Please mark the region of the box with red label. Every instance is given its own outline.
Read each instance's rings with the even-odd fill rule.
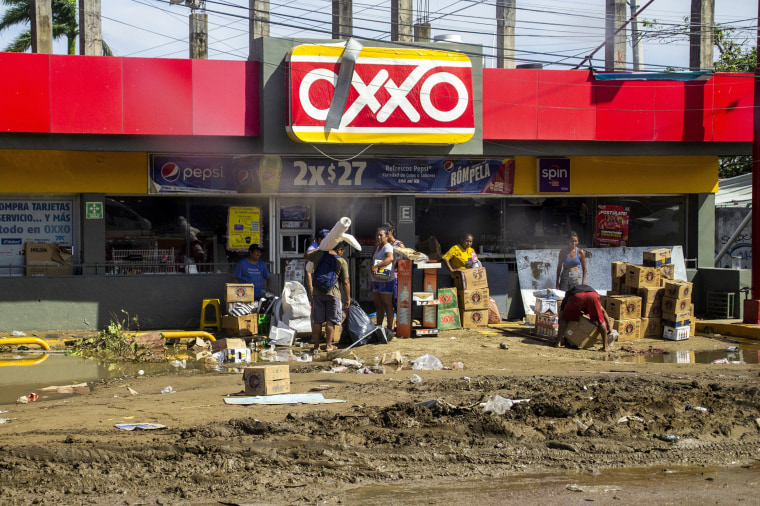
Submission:
[[[269,364],[267,365],[259,365],[245,368],[243,372],[243,379],[246,395],[256,396],[263,395],[285,394],[290,392],[289,364]]]
[[[642,306],[653,304],[661,305],[663,297],[665,293],[665,289],[662,287],[644,287],[637,290],[637,295],[641,296],[642,302]]]
[[[456,288],[440,288],[437,290],[439,302],[438,309],[439,311],[445,309],[451,309],[453,308],[458,309],[459,306],[457,292]]]
[[[663,338],[670,340],[676,341],[685,340],[689,339],[690,335],[690,326],[677,327],[663,326]]]
[[[663,333],[663,329],[662,320],[659,318],[641,318],[641,333],[642,337],[661,337]]]
[[[649,267],[629,264],[627,268],[625,285],[633,288],[652,287],[660,287],[660,282],[659,274],[655,267]]]
[[[255,302],[254,291],[254,284],[242,284],[226,283],[226,302],[225,307],[232,303],[239,302],[246,303]]]
[[[661,303],[651,303],[653,304],[642,305],[642,309],[641,314],[642,318],[661,318],[662,314],[662,307]]]
[[[641,314],[641,297],[637,296],[611,296],[606,299],[606,310],[609,316],[616,319],[625,319],[640,318]]]
[[[672,280],[669,280],[664,283],[665,296],[677,299],[691,300],[693,284],[689,282]]]
[[[458,290],[469,290],[481,288],[488,288],[487,276],[485,268],[476,268],[459,271],[455,271],[452,275],[454,279],[455,285]]]
[[[461,328],[460,314],[458,308],[440,309],[440,306],[437,313],[437,328],[441,330],[456,329]]]
[[[660,276],[661,280],[670,280],[674,279],[674,275],[675,265],[673,264],[666,264],[656,268]]]
[[[674,318],[668,318],[664,315],[672,314],[687,313],[691,313],[691,299],[678,299],[666,296],[664,296],[662,304],[662,310],[663,318],[670,319]]]
[[[461,318],[462,327],[466,328],[483,327],[487,327],[488,323],[488,309],[479,309],[477,310],[463,311]]]
[[[656,267],[667,264],[671,264],[671,249],[662,248],[643,251],[643,266]]]
[[[464,290],[459,290],[458,293],[459,307],[461,311],[480,309],[488,309],[489,293],[488,288],[478,288],[480,289]]]
[[[613,329],[618,331],[619,334],[618,341],[628,341],[641,338],[641,318],[636,319],[616,320],[613,324]]]
[[[561,303],[561,299],[547,298],[537,297],[534,308],[536,314],[543,313],[552,312],[550,313],[558,314]]]

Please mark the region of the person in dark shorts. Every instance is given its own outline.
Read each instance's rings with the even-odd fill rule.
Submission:
[[[314,250],[308,254],[308,259],[314,263],[315,267],[313,277],[311,318],[312,322],[312,352],[319,352],[321,332],[321,324],[325,323],[325,352],[336,350],[333,344],[335,325],[341,325],[343,318],[343,310],[349,307],[351,303],[351,294],[347,261],[341,257],[348,246],[346,242],[341,242],[331,251]],[[319,266],[323,256],[328,254],[339,256],[335,259],[334,284],[327,290],[320,288],[317,277],[320,271]],[[345,296],[345,304],[341,300],[341,287]]]
[[[604,351],[608,351],[609,347],[609,335],[611,328],[611,322],[606,310],[602,307],[599,295],[596,290],[587,285],[581,284],[574,287],[565,293],[565,297],[560,306],[559,314],[558,337],[556,347],[562,347],[564,342],[564,336],[565,330],[569,321],[579,321],[582,314],[586,314],[599,329],[603,339],[603,347]]]

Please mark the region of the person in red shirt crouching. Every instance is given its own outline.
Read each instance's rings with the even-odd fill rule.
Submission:
[[[555,347],[562,347],[564,343],[564,334],[568,322],[573,321],[579,321],[582,314],[586,314],[599,329],[603,339],[603,347],[604,351],[608,351],[609,347],[609,337],[611,329],[611,321],[608,314],[602,306],[599,295],[591,286],[583,285],[577,285],[565,293],[565,296],[560,306],[558,330],[558,339]]]

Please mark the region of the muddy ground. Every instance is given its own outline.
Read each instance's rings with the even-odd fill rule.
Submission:
[[[446,331],[438,338],[396,339],[389,344],[355,348],[356,356],[371,364],[374,357],[396,349],[411,360],[430,352],[448,366],[461,360],[465,370],[420,371],[388,369],[384,375],[326,374],[330,362],[291,363],[292,393],[317,392],[346,403],[315,405],[241,406],[225,405],[222,398],[243,391],[241,374],[187,370],[172,376],[129,376],[92,386],[91,393],[4,407],[17,419],[0,426],[0,503],[11,504],[435,504],[448,500],[476,504],[579,504],[588,502],[624,504],[647,501],[658,504],[756,504],[760,467],[760,384],[757,365],[723,364],[628,363],[614,360],[633,354],[617,344],[613,351],[560,349],[505,329],[492,328],[485,331]],[[686,344],[651,339],[621,344],[639,351],[725,348],[728,341],[715,336],[696,336]],[[502,414],[484,413],[480,403],[497,394],[508,399],[531,399]],[[152,422],[166,425],[165,430],[121,431],[113,425],[126,422]],[[674,444],[650,436],[662,434],[678,435]],[[684,410],[687,404],[707,407],[708,413]],[[177,393],[161,394],[161,389],[170,384]],[[421,384],[409,381],[415,372],[422,378]]]

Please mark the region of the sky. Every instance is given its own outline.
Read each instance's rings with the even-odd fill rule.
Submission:
[[[580,64],[583,58],[603,43],[605,0],[580,0],[571,3],[564,0],[516,0],[516,55],[518,64],[543,63],[545,68],[568,69]],[[170,5],[169,0],[101,0],[103,37],[117,56],[155,58],[188,58],[188,18],[191,10],[183,5]],[[481,45],[486,67],[495,67],[495,0],[413,0],[415,22],[425,18],[430,22],[433,35],[458,34],[464,42]],[[241,60],[248,58],[248,0],[206,0],[209,28],[209,59]],[[329,39],[331,30],[331,0],[270,0],[271,36]],[[678,69],[688,67],[688,36],[681,34],[665,38],[645,38],[643,44],[643,70],[659,71],[671,67]],[[390,0],[353,0],[354,36],[361,39],[390,40]],[[735,35],[754,47],[756,39],[758,8],[756,0],[715,0],[715,22],[735,28]],[[654,0],[641,15],[643,19],[657,22],[661,30],[675,29],[689,15],[691,0]],[[20,30],[0,31],[0,48],[5,48]],[[592,60],[595,68],[604,68],[604,49],[600,49]],[[55,42],[54,53],[66,53],[65,41]],[[650,0],[637,0],[640,8]],[[632,62],[632,53],[629,46],[627,60]],[[0,15],[7,9],[0,5]]]

